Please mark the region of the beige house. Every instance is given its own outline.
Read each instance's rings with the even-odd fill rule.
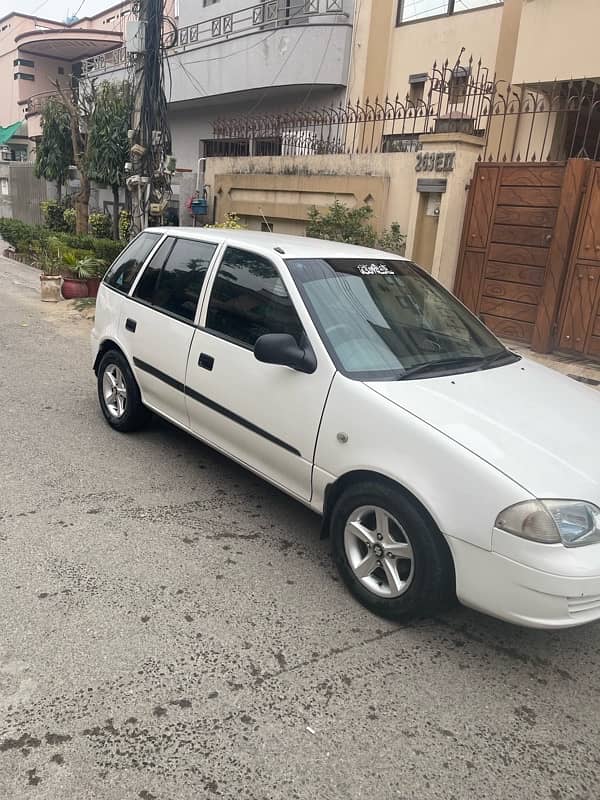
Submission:
[[[336,198],[351,206],[370,203],[380,229],[397,221],[407,236],[407,254],[427,267],[450,288],[454,282],[468,189],[477,160],[512,161],[562,160],[579,155],[600,159],[600,52],[593,38],[600,27],[599,0],[504,0],[364,0],[356,4],[346,109],[329,109],[312,115],[299,113],[283,120],[274,116],[250,119],[245,125],[215,127],[216,139],[234,141],[269,134],[280,150],[267,157],[209,159],[206,180],[215,201],[216,219],[228,212],[238,213],[249,227],[302,233],[310,206],[325,208]],[[573,5],[586,25],[573,26]]]

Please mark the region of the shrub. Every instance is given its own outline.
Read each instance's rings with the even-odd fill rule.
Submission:
[[[105,238],[98,239],[90,235],[80,234],[71,234],[62,233],[55,235],[63,244],[77,251],[82,259],[87,256],[93,255],[107,264],[111,264],[115,260],[122,250],[124,246],[123,242]]]
[[[246,229],[246,226],[241,224],[238,215],[231,213],[227,213],[225,220],[221,223],[211,225],[206,227],[212,228],[223,229],[234,229],[241,230]]]
[[[98,238],[108,239],[111,235],[112,231],[112,222],[109,215],[102,213],[94,213],[89,215],[89,224],[91,233]]]
[[[87,234],[61,233],[56,235],[56,238],[66,245],[76,249],[93,251],[96,240],[92,235]]]
[[[74,234],[76,226],[76,213],[75,209],[71,208],[66,208],[63,213],[64,225],[64,230],[69,233]]]
[[[16,248],[18,252],[25,252],[35,237],[35,232],[38,226],[29,225],[16,219],[6,218],[0,218],[0,237],[11,245]],[[24,245],[26,250],[19,250]]]
[[[404,255],[405,250],[406,236],[401,233],[400,226],[398,223],[392,223],[389,229],[385,229],[381,235],[377,238],[377,247],[385,251],[400,255]]]
[[[66,208],[62,203],[54,200],[40,202],[40,207],[45,225],[49,230],[58,232],[66,230],[67,226],[64,216]]]
[[[367,205],[351,209],[336,200],[323,215],[313,206],[308,213],[309,219],[306,229],[306,235],[310,237],[380,249],[399,254],[403,254],[406,237],[402,234],[398,223],[392,223],[389,229],[384,230],[382,234],[378,235],[371,222],[373,215],[373,209]]]
[[[96,257],[110,265],[118,256],[124,248],[124,243],[122,242],[111,239],[95,239],[94,244],[93,251]]]

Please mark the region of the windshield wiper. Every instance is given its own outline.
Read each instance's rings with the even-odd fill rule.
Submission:
[[[473,371],[488,369],[494,366],[499,366],[505,363],[512,363],[521,359],[521,356],[507,349],[505,349],[487,356],[461,356],[430,362],[423,362],[407,369],[397,380],[404,380],[418,375],[422,376],[430,372],[434,373],[440,370],[448,369],[452,370],[463,367],[474,367]]]
[[[494,366],[500,366],[504,364],[512,363],[521,360],[521,356],[507,349],[504,349],[500,351],[484,358],[480,369],[487,369]]]
[[[441,369],[449,369],[460,368],[464,366],[474,366],[479,369],[484,362],[484,357],[480,356],[462,356],[441,360],[421,363],[407,369],[397,380],[404,380],[417,375],[423,375],[429,372],[436,372]]]

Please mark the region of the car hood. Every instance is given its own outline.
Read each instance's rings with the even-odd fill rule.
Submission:
[[[478,372],[415,380],[367,383],[369,387],[395,404],[429,424],[501,471],[536,497],[586,500],[600,504],[600,392],[534,362],[523,359],[516,363]]]

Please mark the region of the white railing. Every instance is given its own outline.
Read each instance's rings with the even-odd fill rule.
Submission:
[[[344,9],[344,0],[293,0],[286,2],[279,0],[263,0],[263,1],[236,11],[165,32],[163,39],[165,47],[176,52],[242,36],[252,32],[276,28],[309,24],[317,18],[326,18],[335,23],[339,22],[348,23],[349,15]],[[83,61],[82,66],[83,75],[124,68],[129,64],[129,57],[124,46]]]

